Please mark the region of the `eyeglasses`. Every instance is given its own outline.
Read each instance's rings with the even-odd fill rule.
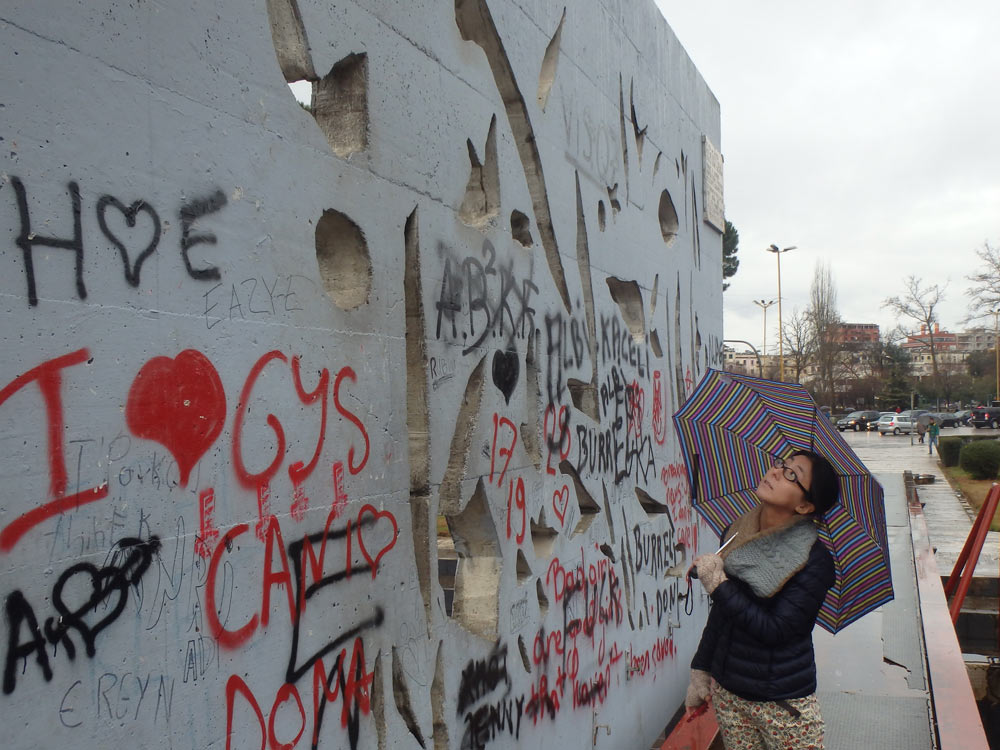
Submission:
[[[773,461],[773,467],[781,469],[785,479],[794,483],[805,493],[806,497],[810,497],[810,491],[798,481],[797,475],[791,467],[787,465],[785,460],[781,458],[775,458]]]

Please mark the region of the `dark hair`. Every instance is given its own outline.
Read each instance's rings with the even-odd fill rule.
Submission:
[[[840,493],[839,479],[835,470],[826,457],[812,451],[804,450],[798,450],[791,455],[796,456],[802,456],[810,460],[812,467],[812,479],[808,499],[814,506],[814,516],[818,518],[822,516],[836,504]]]

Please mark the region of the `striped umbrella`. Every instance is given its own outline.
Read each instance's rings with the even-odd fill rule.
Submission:
[[[822,606],[817,622],[833,634],[893,598],[882,488],[802,386],[710,369],[674,417],[690,482],[693,506],[720,536],[727,525],[759,503],[754,490],[776,457],[787,457],[796,450],[811,450],[826,457],[839,475],[841,495],[837,504],[820,519],[819,536],[835,560],[837,579]]]

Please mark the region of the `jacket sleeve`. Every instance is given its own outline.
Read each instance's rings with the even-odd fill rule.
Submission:
[[[712,606],[697,649],[691,664],[691,668],[710,672],[715,648],[718,641],[721,623],[721,614],[716,606]]]
[[[696,652],[691,664],[692,668],[711,672],[711,662],[719,636],[722,623],[721,613],[716,613],[716,607],[712,606]],[[720,535],[720,542],[724,539],[731,526],[727,524]]]
[[[713,610],[720,609],[734,624],[767,646],[778,646],[791,636],[811,630],[828,591],[835,581],[833,560],[828,551],[817,541],[804,568],[789,580],[779,592],[766,600],[752,596],[745,586],[730,579],[720,584],[712,594]]]

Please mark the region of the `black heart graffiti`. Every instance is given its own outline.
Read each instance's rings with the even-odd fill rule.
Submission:
[[[513,351],[496,351],[493,357],[492,366],[492,374],[493,382],[504,395],[506,403],[508,404],[518,381],[519,375],[519,358],[517,353]]]
[[[160,237],[160,220],[155,209],[143,200],[137,200],[127,207],[113,196],[105,195],[98,200],[96,211],[99,225],[102,232],[117,248],[121,255],[125,269],[125,276],[128,283],[134,287],[138,287],[140,279],[140,269],[145,260],[156,250]],[[127,249],[119,237],[109,229],[105,216],[108,206],[112,206],[122,213],[128,228],[135,228],[137,216],[140,211],[145,213],[152,219],[153,230],[152,236],[147,246],[137,257],[133,265],[130,261]]]

